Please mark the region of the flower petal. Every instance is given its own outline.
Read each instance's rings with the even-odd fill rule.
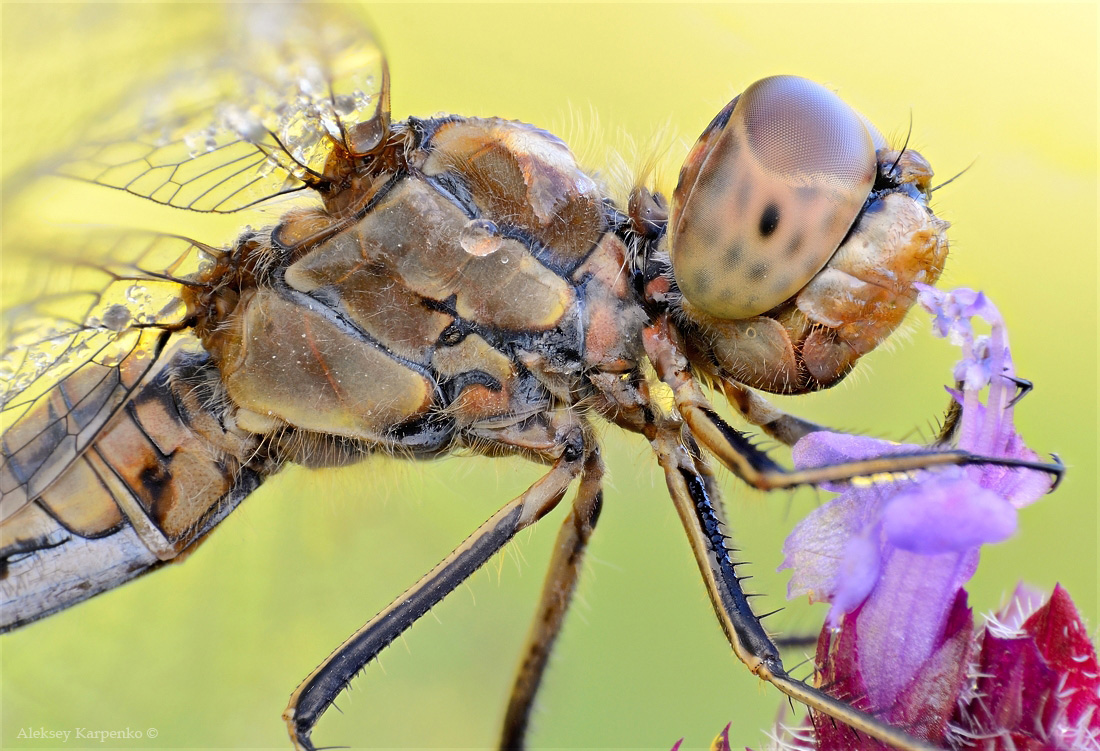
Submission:
[[[1052,479],[1047,473],[1000,466],[971,467],[967,472],[984,487],[1005,498],[1018,509],[1031,504],[1049,491],[1053,483]],[[996,452],[996,456],[1032,461],[1039,461],[1040,457],[1028,448],[1012,426],[1011,420],[1005,420],[1009,433],[1000,443]]]
[[[860,610],[859,645],[862,677],[874,706],[891,706],[901,692],[912,680],[922,665],[942,643],[944,625],[962,584],[972,575],[977,559],[977,551],[926,555],[890,548],[884,556],[880,580]]]
[[[848,540],[836,579],[831,589],[831,598],[832,608],[829,615],[830,624],[836,625],[844,613],[850,612],[860,605],[868,596],[878,581],[880,569],[880,543],[861,536],[854,536]]]
[[[967,604],[966,591],[959,590],[947,618],[940,644],[929,658],[921,664],[911,682],[898,696],[894,706],[887,715],[891,723],[903,728],[916,737],[942,745],[947,730],[948,722],[956,708],[958,698],[967,680],[967,668],[972,639],[973,615]]]
[[[896,494],[885,506],[882,519],[884,532],[889,543],[908,551],[932,555],[949,552],[959,552],[981,544],[1001,541],[1011,536],[1016,530],[1016,508],[1002,497],[974,483],[961,472],[950,476],[942,474],[931,477]]]
[[[863,493],[848,493],[813,511],[797,525],[784,544],[784,559],[778,570],[793,569],[793,574],[788,586],[788,598],[807,594],[812,602],[825,601],[835,596],[838,585],[851,587],[845,594],[846,610],[851,610],[853,593],[860,588],[864,588],[860,601],[867,595],[867,580],[872,587],[878,572],[878,544],[862,549],[849,549],[849,541],[862,538],[864,531],[877,514],[877,505],[870,508]],[[873,561],[864,557],[869,553],[873,554]],[[853,577],[851,582],[846,581],[846,577]]]

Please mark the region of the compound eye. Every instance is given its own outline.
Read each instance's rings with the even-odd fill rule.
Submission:
[[[704,132],[686,160],[673,199],[669,228],[669,245],[675,279],[688,304],[706,313],[724,319],[742,319],[762,314],[793,296],[828,262],[850,228],[869,195],[876,173],[875,144],[861,117],[830,90],[803,78],[779,75],[756,82],[726,107]]]

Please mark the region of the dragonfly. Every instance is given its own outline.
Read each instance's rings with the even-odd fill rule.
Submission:
[[[926,208],[931,168],[911,149],[891,149],[870,125],[823,87],[790,77],[761,80],[718,114],[687,159],[671,202],[639,185],[620,207],[579,167],[561,140],[536,128],[503,120],[444,117],[390,122],[388,68],[366,30],[290,8],[294,20],[259,17],[237,60],[206,81],[186,80],[147,108],[141,130],[119,139],[90,140],[62,162],[61,173],[191,211],[232,213],[287,196],[311,194],[317,202],[289,211],[275,226],[245,231],[229,249],[169,235],[109,237],[70,259],[76,290],[10,310],[3,373],[2,561],[5,628],[17,628],[189,553],[266,478],[288,464],[337,467],[381,454],[428,458],[456,451],[523,456],[547,467],[547,475],[499,511],[424,579],[359,631],[299,686],[285,715],[294,745],[308,749],[314,723],[359,669],[518,533],[552,510],[576,484],[539,611],[507,711],[501,746],[517,747],[603,500],[597,418],[649,440],[731,646],[755,673],[795,698],[896,746],[920,747],[918,742],[787,674],[772,642],[746,604],[724,536],[725,520],[711,466],[714,459],[757,488],[770,489],[978,460],[950,450],[795,472],[783,470],[716,414],[700,386],[712,382],[748,421],[786,444],[819,427],[773,408],[758,392],[803,393],[833,385],[897,326],[912,301],[911,281],[934,282],[946,255],[945,225]],[[870,294],[851,309],[832,310],[838,288]],[[778,127],[803,128],[808,150],[789,153],[793,139]],[[842,135],[836,143],[812,138],[830,127]],[[898,226],[906,229],[889,245],[880,239]],[[884,299],[879,268],[893,276]]]

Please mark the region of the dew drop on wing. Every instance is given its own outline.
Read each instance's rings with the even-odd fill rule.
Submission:
[[[129,325],[131,318],[130,310],[124,305],[120,304],[113,304],[104,313],[102,319],[103,326],[108,329],[117,332],[121,332]]]

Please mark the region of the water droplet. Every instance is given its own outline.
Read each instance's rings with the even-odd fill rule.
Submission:
[[[138,284],[134,284],[127,288],[126,293],[126,298],[128,302],[135,304],[146,302],[149,296],[148,290],[142,285]]]
[[[344,95],[335,97],[333,105],[333,109],[336,115],[341,116],[345,116],[355,111],[356,107],[356,100],[354,96]]]
[[[502,246],[502,239],[499,235],[497,226],[491,220],[481,219],[477,219],[469,221],[460,232],[459,241],[465,251],[474,256],[481,257],[489,255],[497,251]]]
[[[189,133],[184,135],[183,141],[188,150],[190,158],[198,157],[202,150],[201,136],[193,133]]]
[[[226,105],[220,112],[222,125],[242,140],[249,143],[255,144],[261,141],[265,133],[262,121],[253,112],[231,105]]]
[[[102,320],[102,325],[108,329],[117,332],[124,330],[128,325],[131,319],[131,315],[130,311],[126,306],[119,304],[112,304],[104,314]]]
[[[217,149],[218,145],[216,135],[216,130],[212,126],[199,131],[185,134],[183,138],[185,146],[188,148],[191,158],[195,158],[205,153],[210,153]]]

